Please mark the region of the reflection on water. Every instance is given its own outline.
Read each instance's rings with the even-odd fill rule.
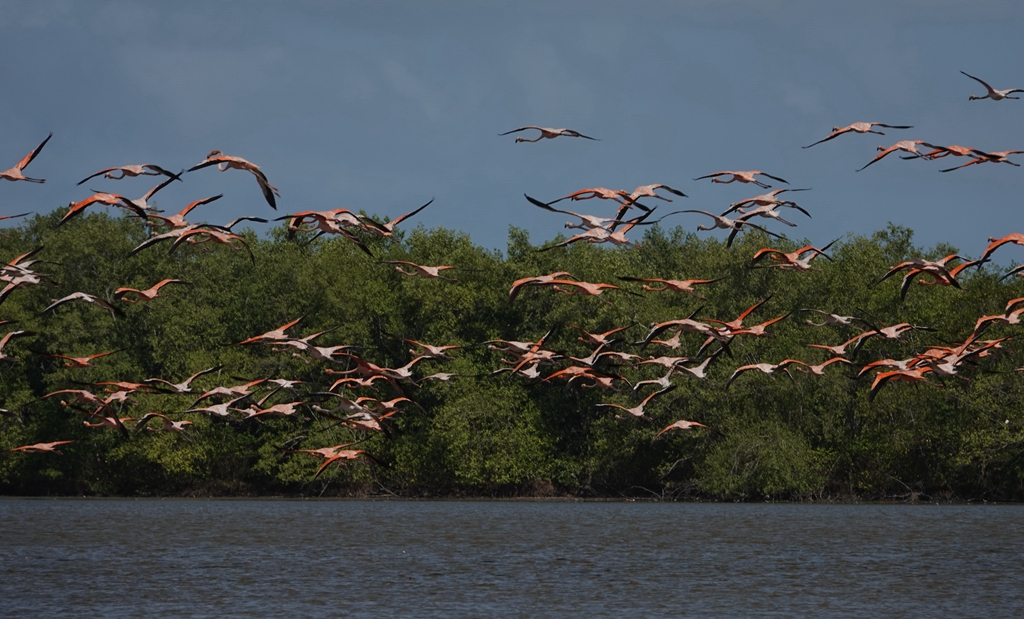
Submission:
[[[92,617],[186,616],[195,617],[325,617],[671,617],[834,616],[1024,617],[1024,508],[1012,506],[858,506],[601,503],[200,500],[42,500],[0,499],[0,616],[39,617],[57,615]]]

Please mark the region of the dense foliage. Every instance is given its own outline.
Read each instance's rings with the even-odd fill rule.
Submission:
[[[807,273],[748,267],[752,254],[770,240],[757,232],[740,235],[733,247],[677,229],[651,228],[638,248],[610,249],[581,243],[541,254],[523,231],[512,229],[506,255],[478,247],[464,234],[421,226],[389,239],[367,239],[373,259],[342,238],[287,239],[282,228],[267,239],[246,235],[255,257],[213,244],[184,245],[172,254],[160,246],[126,257],[148,234],[138,219],[92,214],[57,228],[58,212],[6,229],[0,241],[0,262],[42,246],[38,271],[50,274],[59,289],[46,284],[16,289],[0,306],[0,318],[19,322],[6,328],[36,332],[9,342],[0,361],[0,406],[13,413],[0,419],[0,450],[35,442],[74,439],[60,454],[0,453],[0,492],[11,494],[209,495],[394,493],[402,496],[552,494],[728,499],[927,496],[966,499],[1017,500],[1024,498],[1024,433],[1022,355],[1013,341],[941,386],[892,383],[868,401],[869,376],[856,379],[856,368],[834,365],[824,376],[744,374],[725,388],[737,365],[795,358],[819,364],[829,356],[808,343],[840,344],[856,332],[846,327],[809,327],[800,311],[770,328],[775,337],[739,338],[710,364],[708,379],[675,374],[677,389],[651,402],[647,419],[621,418],[596,403],[638,403],[626,384],[619,393],[499,373],[504,357],[482,343],[499,338],[532,342],[551,330],[546,348],[582,358],[592,351],[570,324],[595,333],[633,324],[616,348],[647,356],[664,354],[657,345],[635,346],[653,322],[691,316],[728,320],[765,298],[751,325],[805,307],[935,327],[935,332],[911,332],[903,343],[872,338],[860,350],[858,361],[907,357],[926,345],[964,340],[980,315],[1001,313],[1006,300],[1024,295],[1019,278],[1002,282],[991,267],[962,276],[963,289],[915,285],[901,303],[898,277],[871,286],[892,265],[911,256],[938,258],[952,248],[916,249],[909,230],[892,226],[870,238],[846,237]],[[196,395],[134,394],[120,414],[136,418],[152,410],[195,422],[186,432],[121,433],[83,427],[83,416],[44,394],[99,381],[181,378],[221,363],[224,369],[196,380],[200,389],[272,376],[307,381],[296,394],[282,390],[273,401],[301,400],[306,392],[326,389],[336,377],[323,372],[350,366],[294,357],[293,350],[235,344],[302,316],[295,337],[333,328],[316,343],[356,345],[358,355],[381,366],[399,367],[413,358],[404,339],[463,346],[450,361],[425,361],[415,366],[416,376],[442,371],[459,374],[450,382],[405,383],[402,391],[421,406],[394,417],[392,435],[360,434],[305,409],[301,419],[224,420],[186,411]],[[149,303],[124,306],[124,319],[91,305],[73,302],[39,314],[55,298],[80,290],[111,300],[117,286],[144,288],[172,276],[190,282]],[[507,296],[513,279],[567,270],[582,281],[618,283],[636,294],[610,290],[599,297],[569,296],[544,288],[525,288],[511,306]],[[377,460],[330,467],[312,482],[319,461],[285,449],[316,448],[352,442]],[[725,278],[699,289],[706,301],[684,294],[646,292],[615,277]],[[451,281],[405,277],[383,259],[459,266]],[[90,354],[119,351],[81,370],[37,353]],[[602,362],[604,370],[638,380],[664,374],[662,366],[627,367]],[[700,421],[711,428],[654,435],[676,418]],[[683,352],[695,355],[704,338],[685,334]],[[985,337],[1015,336],[1014,327],[995,325]],[[771,240],[772,246],[795,250],[796,243]],[[542,367],[545,376],[566,364]],[[400,396],[384,384],[382,396]]]

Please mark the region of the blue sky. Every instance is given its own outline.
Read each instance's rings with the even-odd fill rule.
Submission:
[[[1019,38],[1024,29],[1024,5],[1019,2],[637,2],[400,3],[396,2],[56,2],[0,0],[1,112],[0,168],[12,165],[52,130],[55,136],[28,171],[48,184],[2,183],[0,213],[44,212],[89,195],[89,187],[138,197],[153,185],[150,179],[76,181],[104,167],[151,162],[175,170],[195,165],[213,148],[257,162],[282,193],[277,214],[267,206],[250,174],[207,169],[192,173],[157,196],[159,207],[174,212],[192,200],[222,192],[225,198],[196,212],[196,218],[219,224],[244,214],[268,217],[300,210],[346,208],[395,217],[435,197],[434,204],[409,223],[462,229],[484,247],[504,249],[509,225],[526,228],[536,244],[562,233],[565,217],[529,206],[523,192],[547,201],[588,186],[630,189],[642,184],[662,182],[690,194],[659,209],[694,208],[722,213],[730,203],[762,192],[749,184],[716,185],[691,179],[723,169],[760,169],[814,191],[795,195],[813,219],[794,213],[795,230],[770,222],[771,229],[822,244],[849,232],[867,234],[892,222],[914,228],[918,244],[951,243],[971,256],[980,254],[988,237],[1024,231],[1024,168],[985,164],[946,174],[937,171],[964,160],[902,161],[893,155],[858,174],[879,146],[909,138],[995,150],[1024,149],[1024,101],[967,101],[983,89],[958,71],[976,74],[999,88],[1024,87]],[[526,145],[496,134],[529,124],[574,128],[601,141],[562,138]],[[855,120],[915,126],[883,136],[848,135],[806,150],[800,148]],[[571,205],[569,209],[611,215],[611,204],[594,200]],[[693,229],[704,217],[679,214],[665,223]],[[998,257],[1020,261],[1024,253],[1007,250]]]

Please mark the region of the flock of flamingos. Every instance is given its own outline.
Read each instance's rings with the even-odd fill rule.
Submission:
[[[59,397],[66,408],[85,416],[84,425],[119,432],[188,432],[192,421],[153,411],[134,418],[121,416],[134,393],[197,394],[194,404],[180,414],[205,414],[216,418],[257,419],[268,416],[299,417],[300,407],[357,431],[390,434],[388,420],[413,403],[403,389],[429,380],[448,381],[457,375],[441,372],[418,377],[415,366],[426,360],[445,361],[456,347],[408,340],[415,358],[400,368],[381,367],[357,356],[352,345],[319,346],[313,342],[326,331],[298,336],[300,318],[238,343],[245,346],[269,346],[311,362],[325,362],[325,373],[339,377],[325,391],[309,391],[303,399],[267,404],[279,392],[295,394],[300,382],[283,378],[259,378],[245,384],[196,388],[192,383],[221,368],[206,368],[179,382],[154,377],[140,382],[98,382],[93,390],[66,388],[42,396]],[[624,326],[599,334],[579,329],[580,340],[594,347],[588,357],[576,358],[544,348],[547,335],[535,341],[492,341],[483,343],[507,355],[507,366],[496,370],[539,382],[580,381],[581,386],[617,390],[626,384],[639,401],[644,389],[653,388],[634,408],[605,402],[596,406],[617,409],[632,418],[645,418],[645,409],[654,399],[677,388],[672,379],[676,373],[703,380],[709,365],[738,337],[764,337],[788,313],[751,326],[744,322],[763,304],[762,300],[731,320],[690,316],[652,324],[641,343],[677,351],[682,334],[695,334],[704,340],[696,356],[641,356],[613,349]],[[114,193],[97,193],[71,204],[58,225],[64,225],[94,205],[116,206],[145,221],[152,233],[132,254],[167,241],[171,252],[183,244],[212,242],[245,251],[255,261],[243,237],[231,231],[241,220],[267,222],[260,217],[241,217],[223,226],[186,220],[193,210],[217,200],[221,195],[196,200],[169,217],[147,203],[158,191],[184,176],[152,163],[105,168],[86,177],[79,185],[93,178],[160,177],[161,182],[137,200]],[[575,218],[565,226],[581,232],[539,251],[581,242],[632,246],[626,234],[636,227],[648,224],[654,209],[643,202],[648,199],[672,201],[666,194],[685,198],[685,193],[663,184],[650,184],[628,191],[598,187],[582,189],[548,202],[526,197],[535,206]],[[990,355],[1009,338],[981,339],[987,327],[994,324],[1020,324],[1024,309],[1024,297],[1007,301],[1003,314],[978,317],[974,331],[955,346],[933,346],[907,359],[881,359],[857,366],[859,375],[875,372],[868,398],[894,381],[934,384],[928,377],[955,377],[964,362]],[[871,337],[899,341],[902,334],[927,327],[905,323],[886,326],[864,316],[842,316],[817,308],[798,310],[821,318],[813,326],[832,326],[858,331],[840,345],[811,344],[831,356],[819,365],[796,359],[737,366],[726,386],[749,372],[789,374],[790,368],[821,376],[830,365],[854,365],[852,357]],[[428,204],[386,223],[342,208],[286,214],[289,231],[339,235],[370,255],[364,235],[391,236],[396,225],[426,208]],[[780,238],[753,220],[774,220],[792,227],[781,209],[810,214],[791,198],[800,188],[781,188],[734,203],[721,214],[689,209],[672,213],[701,213],[714,223],[699,230],[728,229],[728,245],[747,226]],[[990,240],[980,258],[968,261],[955,254],[937,260],[913,259],[892,266],[879,281],[902,273],[901,297],[915,283],[959,287],[958,276],[966,269],[982,265],[1004,244],[1024,245],[1024,234],[1016,233]],[[901,150],[905,159],[964,158],[965,163],[940,170],[945,173],[984,163],[1019,165],[1008,158],[1024,151],[988,151],[955,145],[939,145],[920,140],[903,140],[884,148],[858,172]],[[110,300],[80,290],[53,301],[42,314],[72,303],[89,303],[120,318],[119,303],[155,302],[181,280],[165,279],[144,290],[119,287]],[[580,281],[567,271],[522,278],[510,284],[510,305],[524,289],[546,287],[570,295],[600,295],[607,291],[638,293],[613,284]],[[828,246],[807,246],[788,252],[768,246],[755,251],[750,263],[805,273],[819,257],[828,260]],[[251,173],[269,206],[276,210],[279,192],[255,163],[214,150],[187,173],[210,167]],[[48,275],[34,271],[36,249],[0,265],[0,304],[18,289],[43,282]],[[713,284],[717,279],[618,278],[642,285],[643,292],[700,296],[694,288]],[[694,179],[722,183],[744,183],[770,190],[768,180],[789,185],[784,179],[761,171],[720,171]],[[333,463],[374,457],[349,443],[299,451],[324,459],[314,478]],[[601,360],[634,367],[652,365],[664,368],[663,376],[631,384],[618,374],[596,368]],[[885,134],[879,128],[905,130],[913,127],[873,122],[857,122],[834,130],[807,149],[850,133]],[[516,143],[568,137],[596,140],[575,130],[525,126],[499,135],[534,132],[534,138],[515,137]],[[457,266],[390,261],[400,273],[412,277],[450,279],[441,274]],[[23,173],[47,145],[50,135],[15,166],[0,173],[2,180],[44,183]],[[562,201],[578,202],[591,199],[610,201],[609,217],[578,213],[553,206]],[[997,90],[965,72],[988,90],[969,99],[1011,100],[1024,89]],[[72,440],[57,440],[7,449],[11,452],[54,452]],[[55,355],[72,368],[86,368],[109,351],[82,357]],[[30,332],[13,329],[0,338],[0,360],[16,358],[4,352],[13,339],[32,337]],[[659,430],[654,439],[669,431],[708,427],[682,418]],[[379,397],[385,383],[398,396],[388,400]],[[14,418],[18,415],[0,407],[0,413]],[[1010,271],[1007,276],[1022,272],[1023,266]]]

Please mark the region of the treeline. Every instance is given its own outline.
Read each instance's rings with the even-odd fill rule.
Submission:
[[[906,334],[903,342],[867,339],[855,362],[907,358],[928,346],[965,340],[980,315],[1001,313],[1007,300],[1024,295],[1024,286],[987,267],[961,276],[962,288],[914,285],[901,303],[898,277],[871,286],[891,266],[912,256],[935,258],[954,252],[952,247],[915,248],[909,230],[893,226],[870,237],[843,238],[806,274],[748,265],[758,247],[798,248],[754,232],[740,235],[733,247],[680,229],[649,228],[638,248],[612,249],[582,243],[541,253],[522,230],[511,229],[506,254],[477,247],[466,234],[420,226],[391,238],[365,239],[373,259],[342,238],[288,238],[283,227],[266,238],[245,234],[254,256],[210,243],[183,245],[172,254],[159,246],[128,256],[148,235],[139,219],[92,214],[57,229],[57,211],[3,231],[1,262],[42,246],[35,271],[51,274],[53,283],[17,288],[0,304],[0,319],[18,321],[3,328],[35,332],[7,343],[0,376],[0,451],[35,442],[75,439],[58,454],[0,453],[0,492],[7,494],[194,495],[304,495],[497,496],[549,494],[726,499],[886,498],[916,496],[957,499],[1018,500],[1024,497],[1024,417],[1021,413],[1024,356],[1013,339],[941,386],[892,383],[868,401],[871,376],[856,378],[857,367],[835,364],[823,376],[746,373],[725,387],[737,366],[793,358],[820,364],[830,356],[809,343],[840,344],[857,333],[848,327],[810,327],[802,307],[935,328]],[[428,381],[345,392],[351,396],[408,397],[420,405],[390,419],[390,435],[357,432],[304,407],[299,418],[230,419],[185,412],[198,395],[133,394],[119,413],[126,418],[156,412],[195,423],[184,432],[119,432],[83,427],[84,416],[47,393],[104,381],[181,380],[195,372],[222,364],[223,369],[197,379],[194,391],[266,377],[305,381],[295,393],[282,389],[271,402],[300,400],[331,385],[350,360],[333,363],[294,357],[295,349],[236,344],[302,316],[294,337],[331,329],[315,343],[357,345],[353,353],[383,367],[398,368],[414,358],[406,339],[461,347],[449,359],[417,363],[413,379],[441,371],[457,374],[450,382]],[[729,320],[766,298],[747,325],[791,313],[769,329],[770,337],[738,338],[712,362],[703,381],[680,372],[671,378],[677,389],[652,401],[641,420],[596,403],[636,404],[640,398],[622,381],[618,392],[493,372],[509,358],[482,343],[495,339],[534,341],[551,331],[544,348],[580,358],[592,353],[573,326],[597,333],[628,325],[615,349],[645,356],[696,354],[704,337],[684,334],[682,350],[635,345],[655,322],[691,316]],[[85,303],[69,303],[40,315],[52,300],[80,290],[111,300],[116,287],[147,288],[165,277],[187,280],[150,303],[122,304],[124,319]],[[581,281],[615,283],[636,294],[610,290],[598,297],[564,295],[549,288],[525,288],[511,306],[507,295],[514,279],[566,270]],[[352,442],[377,459],[332,466],[313,481],[320,460],[290,450],[312,449]],[[645,292],[620,276],[723,279],[697,288],[704,300],[686,294]],[[458,266],[451,281],[403,277],[385,259]],[[604,359],[597,367],[635,382],[665,374],[663,366],[631,366]],[[86,355],[117,350],[82,370],[43,354]],[[654,435],[677,418],[698,421],[711,428]],[[1016,327],[995,325],[984,337],[1016,336]],[[541,367],[541,379],[569,363]]]

